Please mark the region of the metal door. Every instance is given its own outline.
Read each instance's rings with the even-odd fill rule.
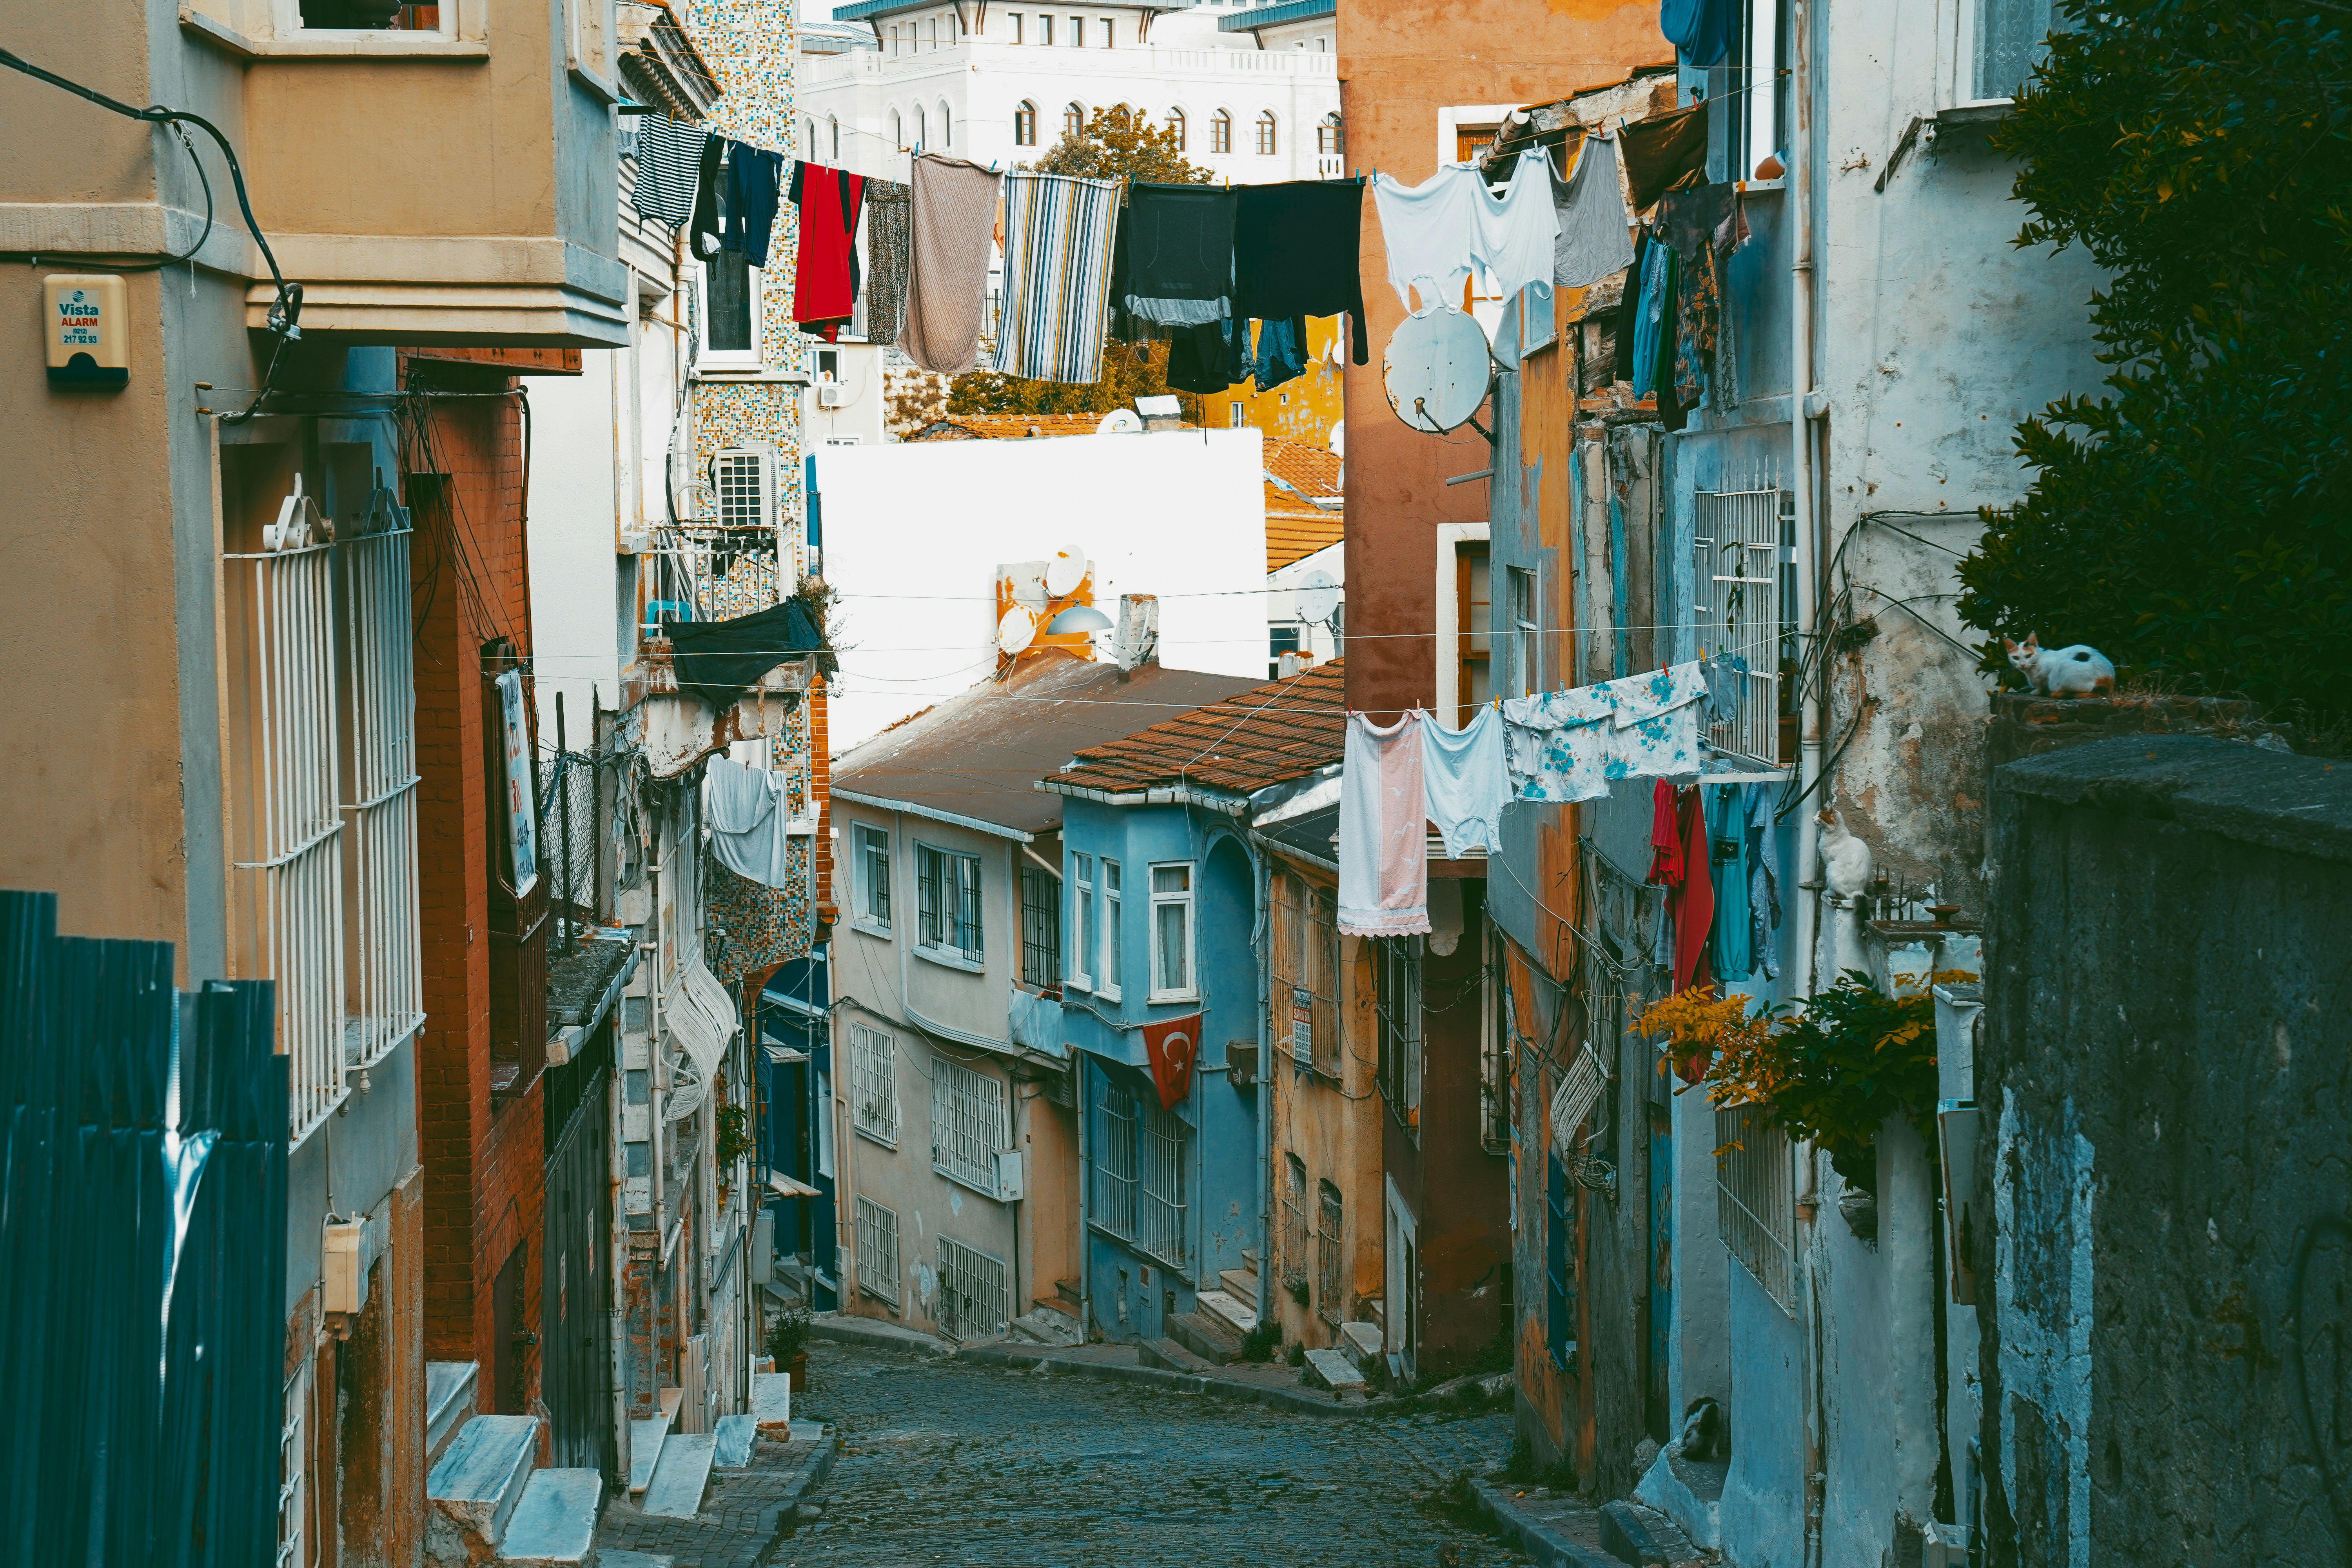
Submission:
[[[606,1130],[610,1073],[598,1069],[581,1096],[545,1162],[546,1197],[541,1306],[541,1393],[549,1412],[555,1467],[613,1470],[609,1340],[609,1192]]]

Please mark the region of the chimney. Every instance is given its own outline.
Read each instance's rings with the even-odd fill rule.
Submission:
[[[1123,595],[1120,599],[1114,645],[1115,658],[1122,672],[1131,672],[1139,667],[1157,663],[1159,627],[1159,609],[1156,595]]]
[[[1296,651],[1284,651],[1278,655],[1277,663],[1278,679],[1286,679],[1295,678],[1305,666],[1301,654]]]

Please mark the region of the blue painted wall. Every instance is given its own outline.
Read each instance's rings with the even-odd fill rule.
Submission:
[[[827,1108],[818,1102],[819,1084],[831,1078],[830,1033],[823,1016],[830,1002],[828,942],[805,958],[783,963],[762,988],[758,1011],[760,1040],[754,1043],[754,1068],[760,1076],[766,1111],[758,1127],[760,1155],[765,1165],[820,1189],[815,1198],[767,1197],[766,1205],[773,1215],[774,1246],[781,1254],[806,1251],[822,1277],[839,1282],[835,1179],[819,1169],[818,1141]],[[759,1047],[769,1040],[809,1054],[806,1063],[775,1063]],[[820,1282],[815,1305],[823,1310],[838,1308],[838,1292]]]
[[[1064,807],[1065,942],[1075,931],[1075,855],[1118,859],[1123,871],[1118,935],[1125,984],[1116,1003],[1066,982],[1064,995],[1065,1038],[1079,1052],[1077,1089],[1087,1122],[1081,1173],[1093,1217],[1094,1161],[1102,1148],[1099,1102],[1105,1084],[1116,1083],[1157,1104],[1139,1025],[1200,1011],[1203,1016],[1192,1083],[1173,1111],[1189,1128],[1185,1258],[1159,1259],[1089,1224],[1082,1247],[1094,1325],[1112,1340],[1162,1337],[1169,1310],[1189,1312],[1199,1290],[1217,1289],[1220,1271],[1243,1266],[1243,1250],[1260,1247],[1258,1090],[1230,1083],[1228,1045],[1258,1041],[1258,962],[1253,938],[1256,924],[1253,863],[1231,820],[1202,809],[1171,805],[1119,807],[1071,798]],[[1196,1001],[1149,1004],[1150,948],[1150,866],[1181,859],[1194,865]],[[1126,1315],[1118,1311],[1124,1274]]]

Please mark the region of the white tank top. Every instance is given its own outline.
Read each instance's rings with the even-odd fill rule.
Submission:
[[[1529,282],[1551,283],[1558,227],[1548,155],[1538,148],[1522,153],[1502,195],[1491,195],[1473,163],[1447,163],[1423,184],[1409,187],[1385,173],[1374,176],[1374,195],[1388,258],[1389,279],[1408,311],[1415,311],[1412,289],[1421,289],[1423,311],[1438,303],[1457,301],[1475,262],[1486,268],[1507,300]]]

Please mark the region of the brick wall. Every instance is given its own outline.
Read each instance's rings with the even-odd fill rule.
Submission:
[[[506,374],[451,363],[403,364],[407,385],[477,395],[433,399],[405,441],[404,480],[416,530],[412,550],[419,784],[419,863],[426,1026],[420,1039],[420,1146],[425,1173],[425,1326],[428,1358],[478,1363],[482,1410],[499,1408],[492,1283],[516,1246],[528,1244],[520,1326],[538,1323],[543,1184],[540,1089],[534,1082],[493,1104],[491,1087],[488,858],[496,844],[488,828],[480,646],[500,636],[530,653],[523,424],[518,399],[493,395],[516,386]],[[536,1352],[524,1349],[525,1408],[537,1394]]]

